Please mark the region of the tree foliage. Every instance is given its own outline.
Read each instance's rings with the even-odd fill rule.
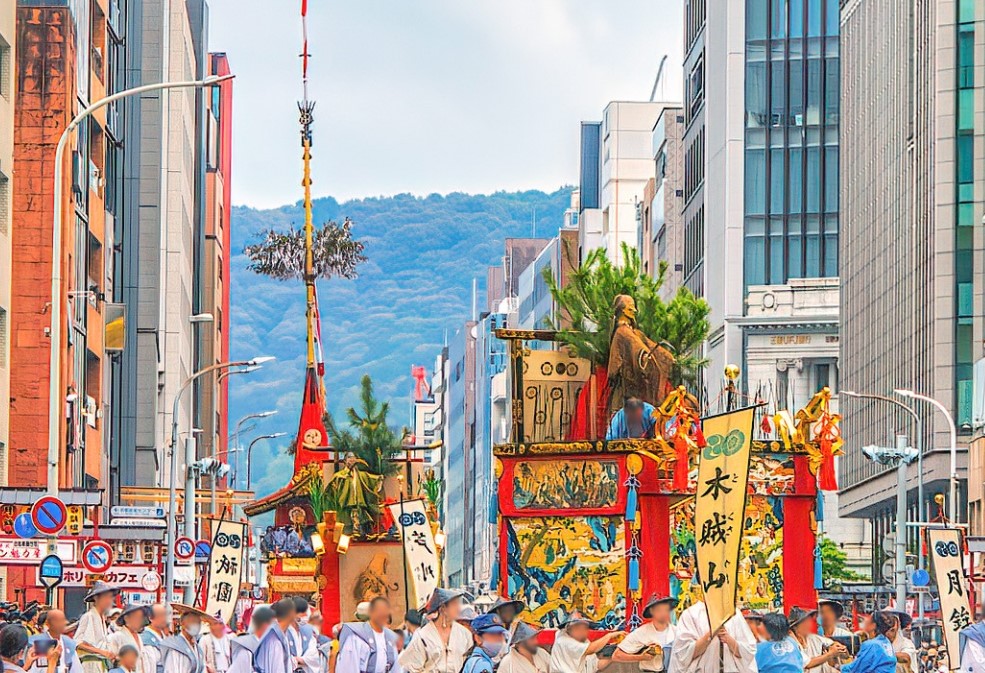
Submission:
[[[559,332],[558,339],[573,349],[575,354],[603,367],[608,363],[614,299],[621,294],[632,296],[637,304],[637,321],[639,329],[651,339],[667,348],[675,356],[674,384],[695,382],[698,370],[708,362],[696,354],[710,329],[708,318],[711,309],[704,299],[697,297],[683,286],[669,302],[664,302],[659,293],[665,278],[666,265],[662,263],[655,278],[644,272],[638,252],[623,243],[622,250],[624,263],[619,267],[609,260],[604,249],[590,251],[581,266],[569,274],[567,285],[561,287],[548,268],[543,276],[559,309],[551,322],[551,327]]]
[[[383,475],[397,474],[401,468],[393,460],[402,450],[402,435],[396,433],[386,422],[389,411],[389,402],[381,402],[376,398],[370,376],[365,374],[361,380],[360,409],[350,407],[346,412],[348,428],[341,428],[329,412],[325,417],[325,425],[333,447],[343,454],[350,452],[366,463],[368,472]]]
[[[268,229],[261,232],[262,240],[258,243],[246,246],[244,251],[250,260],[248,268],[256,273],[279,280],[303,279],[305,266],[305,234],[303,229],[292,229],[285,232]],[[351,279],[357,278],[357,266],[366,260],[363,243],[352,236],[352,222],[347,217],[341,225],[331,221],[313,229],[313,261],[315,277],[326,279],[336,277]]]
[[[820,542],[822,567],[822,579],[824,587],[829,589],[839,586],[844,582],[865,580],[866,578],[847,567],[847,555],[834,541],[822,535]]]

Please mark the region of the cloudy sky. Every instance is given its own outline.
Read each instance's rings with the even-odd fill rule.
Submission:
[[[342,199],[402,193],[486,192],[535,188],[550,190],[576,181],[579,121],[597,119],[608,100],[647,100],[663,53],[669,56],[663,99],[680,99],[682,0],[309,0],[310,96],[317,101],[314,155],[314,194]],[[300,0],[211,0],[210,50],[227,52],[235,73],[233,198],[236,204],[270,208],[299,199],[299,142],[295,102],[300,96]]]

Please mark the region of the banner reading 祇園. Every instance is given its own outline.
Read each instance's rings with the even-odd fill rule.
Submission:
[[[932,528],[927,530],[936,582],[940,598],[940,606],[950,671],[959,668],[960,631],[971,623],[971,615],[969,609],[968,585],[962,568],[963,550],[961,531],[953,528]]]
[[[439,558],[430,521],[427,516],[424,500],[415,499],[389,505],[392,516],[397,521],[403,541],[405,559],[410,578],[409,595],[409,606],[421,609],[440,582]]]
[[[695,513],[695,530],[697,577],[703,592],[711,629],[713,633],[735,614],[738,566],[741,545],[755,407],[744,409],[704,419],[702,425],[707,443],[700,456],[697,483]]]
[[[205,611],[209,614],[220,619],[228,624],[233,617],[240,590],[241,573],[243,564],[246,541],[246,525],[235,521],[221,520],[216,523],[209,560],[208,595]]]

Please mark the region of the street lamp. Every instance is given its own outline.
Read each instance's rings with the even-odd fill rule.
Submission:
[[[247,374],[262,368],[262,365],[254,365],[236,369],[228,369],[219,373],[212,391],[212,412],[210,421],[212,428],[210,439],[212,446],[212,458],[218,459],[218,443],[216,440],[216,414],[219,404],[219,393],[222,381],[232,375],[237,374]],[[216,510],[217,500],[217,482],[220,477],[214,474],[211,479],[210,494],[210,512],[214,516]],[[228,454],[230,453],[227,448],[225,456],[228,462]],[[235,488],[235,482],[232,487]]]
[[[252,449],[255,444],[262,440],[273,439],[284,436],[288,433],[282,432],[278,432],[260,436],[252,440],[247,449],[247,477],[246,488],[249,489],[251,482],[251,459]]]
[[[949,518],[952,524],[957,523],[957,448],[956,427],[951,413],[942,403],[931,397],[906,389],[896,389],[895,393],[903,397],[919,400],[930,403],[943,413],[948,424],[950,436],[950,473]]]
[[[71,120],[62,133],[56,147],[54,162],[51,299],[50,308],[51,323],[50,334],[48,442],[47,493],[57,497],[59,489],[58,468],[60,460],[62,403],[60,356],[62,321],[62,215],[64,155],[69,138],[78,126],[96,111],[120,99],[148,92],[176,88],[204,88],[232,79],[234,75],[207,77],[201,80],[155,83],[123,90],[102,98],[83,109]]]
[[[839,394],[844,395],[850,398],[878,401],[893,405],[903,410],[912,417],[915,427],[915,446],[917,453],[918,485],[918,523],[923,523],[925,511],[924,492],[923,454],[923,433],[921,417],[913,408],[896,399],[884,395],[869,393],[860,393],[849,390],[840,390]],[[918,569],[924,569],[924,559],[922,545],[918,539]],[[924,603],[921,596],[918,606],[919,617],[923,619],[924,609]],[[918,537],[922,539],[923,533],[921,529]]]
[[[244,416],[237,421],[234,432],[231,436],[236,438],[235,443],[236,448],[241,450],[240,438],[243,431],[241,428],[242,424],[248,420],[261,418],[265,418],[278,414],[278,409],[252,413]],[[234,481],[238,480],[239,474],[238,466],[239,458],[237,455],[235,475]],[[250,426],[249,430],[255,426]]]
[[[907,582],[906,569],[906,479],[907,466],[917,458],[918,452],[907,445],[907,436],[897,434],[896,447],[862,446],[863,455],[879,464],[897,468],[897,499],[894,582],[896,590],[896,608],[905,611]]]
[[[177,536],[176,508],[178,473],[178,459],[179,437],[178,417],[181,397],[185,390],[200,377],[217,370],[223,370],[233,367],[251,367],[275,359],[271,356],[262,356],[246,361],[235,361],[219,363],[208,366],[194,373],[186,379],[175,394],[172,411],[169,505],[167,526],[169,550],[166,556],[165,583],[167,600],[170,602],[174,587],[174,554],[173,546]],[[195,461],[194,440],[186,443],[186,459],[185,504],[184,508],[185,522],[185,534],[192,537],[195,527],[195,479],[190,467]],[[185,602],[192,601],[194,587],[188,586],[185,593]]]

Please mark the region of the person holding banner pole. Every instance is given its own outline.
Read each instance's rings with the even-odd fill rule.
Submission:
[[[707,607],[704,602],[697,602],[684,611],[678,621],[676,638],[672,649],[670,669],[676,673],[756,673],[755,659],[757,640],[741,614],[734,614],[715,634],[710,631]]]
[[[871,617],[876,631],[876,637],[865,641],[861,646],[855,660],[842,666],[841,673],[895,673],[897,660],[892,644],[887,636],[898,625],[898,620],[892,615],[882,612],[874,612]]]

